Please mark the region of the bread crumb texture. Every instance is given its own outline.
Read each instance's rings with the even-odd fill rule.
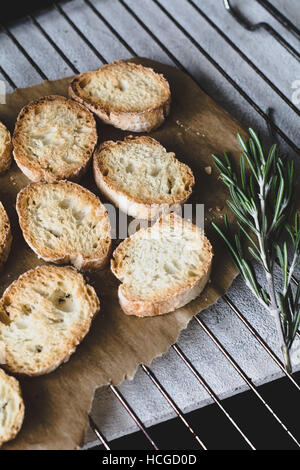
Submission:
[[[19,384],[15,378],[9,376],[0,368],[0,447],[4,443],[14,438],[19,431],[22,425],[24,417],[24,405]]]
[[[184,305],[200,294],[209,278],[213,254],[210,243],[202,231],[194,225],[175,214],[171,213],[162,217],[151,227],[147,229],[141,229],[121,243],[113,253],[112,271],[123,284],[119,287],[119,296],[121,305],[125,313],[142,316],[155,315],[172,311],[176,308]]]
[[[103,120],[115,126],[125,130],[139,131],[148,131],[161,124],[170,111],[170,87],[164,76],[156,73],[150,68],[127,62],[116,61],[112,64],[106,65],[95,71],[82,74],[74,78],[70,85],[69,93],[72,98],[85,104]]]
[[[12,158],[12,141],[10,133],[3,123],[0,122],[0,174],[8,170],[11,164]]]
[[[93,153],[97,140],[96,124],[93,116],[86,108],[77,103],[62,96],[52,95],[37,100],[30,103],[21,110],[14,130],[13,141],[14,157],[18,165],[28,178],[34,181],[47,181],[51,182],[63,179],[78,180],[85,171]]]
[[[130,136],[123,141],[114,142],[108,141],[99,146],[94,155],[94,171],[96,182],[105,195],[109,198],[123,210],[122,203],[124,196],[128,201],[128,213],[133,216],[143,218],[142,208],[133,206],[136,204],[153,205],[162,205],[161,210],[165,209],[174,204],[183,204],[191,194],[194,183],[194,177],[190,168],[176,159],[174,153],[168,153],[164,147],[153,138],[143,136],[134,138]],[[158,216],[158,208],[152,207],[152,216]],[[148,208],[149,216],[151,207],[143,207],[146,214]]]
[[[94,269],[103,267],[108,260],[111,245],[110,228],[110,221],[105,207],[95,195],[78,184],[67,181],[61,181],[57,183],[34,183],[21,190],[17,198],[17,209],[20,225],[25,239],[35,252],[45,260],[60,263],[72,263],[79,269]]]
[[[12,372],[34,376],[51,372],[62,363],[67,361],[89,330],[93,318],[100,309],[99,301],[94,289],[85,282],[83,276],[71,267],[40,266],[23,274],[6,289],[0,302],[0,356],[3,366]]]
[[[0,203],[0,270],[7,259],[10,251],[12,240],[11,228],[9,219],[5,210],[1,202]]]

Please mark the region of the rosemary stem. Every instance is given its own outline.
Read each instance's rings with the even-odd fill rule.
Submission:
[[[280,312],[278,309],[275,313],[274,311],[274,316],[278,333],[281,345],[281,349],[283,356],[285,368],[288,373],[292,373],[292,368],[291,364],[290,355],[289,349],[286,344],[284,338],[280,316]]]
[[[270,304],[269,309],[274,318],[283,356],[285,367],[288,373],[292,371],[289,351],[285,339],[285,337],[281,320],[281,313],[278,307],[275,292],[274,285],[274,281],[272,273],[272,263],[270,263],[270,256],[266,256],[269,251],[269,240],[267,235],[264,244],[261,236],[262,228],[259,223],[258,216],[256,213],[255,223],[258,229],[258,238],[261,255],[264,264],[266,277],[269,289],[270,300]],[[259,183],[259,195],[261,214],[261,221],[263,221],[265,216],[265,202],[264,185],[265,183],[263,178],[260,178]]]
[[[285,340],[283,328],[281,320],[281,313],[277,306],[276,298],[275,293],[273,276],[270,272],[266,272],[266,276],[268,284],[269,289],[270,301],[269,311],[274,317],[278,335],[281,346],[281,349],[283,356],[285,367],[287,372],[290,373],[292,372],[291,362],[290,359],[289,348],[288,348]]]
[[[227,203],[238,220],[239,230],[233,236],[226,218],[226,232],[224,232],[213,224],[225,242],[236,265],[240,270],[247,286],[260,302],[274,318],[286,369],[290,373],[292,368],[290,357],[290,349],[296,336],[300,323],[300,285],[296,292],[290,287],[295,268],[300,264],[300,215],[296,214],[294,227],[291,223],[295,200],[294,178],[294,166],[278,153],[276,145],[272,145],[266,158],[265,153],[257,135],[250,127],[249,132],[251,136],[247,144],[239,134],[238,139],[243,152],[240,161],[240,173],[234,170],[226,152],[224,162],[214,154],[213,157],[224,183],[229,187],[232,200]],[[261,286],[258,282],[254,263],[246,255],[243,244],[243,235],[246,235],[251,244],[247,248],[252,257],[261,264],[267,281],[267,288]],[[281,289],[277,291],[274,280],[274,266],[278,256],[282,272],[282,284]],[[287,242],[282,239],[282,232],[290,234],[294,247],[294,251],[290,264],[288,258]],[[249,173],[245,166],[249,164]]]
[[[288,288],[289,284],[290,286],[291,281],[296,265],[298,257],[298,255],[296,251],[295,251],[292,262],[290,266],[290,267],[286,284],[284,287],[283,295],[286,295]]]

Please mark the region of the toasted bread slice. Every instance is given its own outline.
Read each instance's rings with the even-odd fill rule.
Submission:
[[[0,174],[1,174],[9,169],[11,164],[12,158],[12,141],[10,133],[3,123],[0,122]]]
[[[20,388],[19,383],[16,379],[8,375],[0,368],[0,447],[6,442],[15,438],[19,431],[22,425],[24,417],[24,410],[25,410]]]
[[[168,153],[165,148],[152,138],[143,136],[134,138],[130,136],[121,141],[116,142],[108,141],[103,143],[95,150],[93,161],[94,176],[97,185],[102,193],[125,213],[140,219],[151,219],[169,210],[171,206],[184,204],[190,195],[195,181],[191,169],[186,165],[178,161],[173,153]]]
[[[198,296],[204,288],[210,276],[213,255],[211,244],[199,228],[175,214],[163,215],[151,228],[140,230],[122,242],[113,253],[114,259],[111,263],[111,270],[122,283],[119,287],[118,294],[121,307],[126,314],[143,317],[148,316],[154,316],[170,312],[185,305]]]
[[[59,264],[72,263],[78,270],[90,270],[103,268],[109,259],[111,245],[110,228],[110,222],[106,209],[95,195],[78,184],[67,181],[61,181],[56,183],[32,183],[20,191],[18,195],[16,208],[18,213],[20,225],[25,239],[31,248],[44,260]]]
[[[93,288],[85,282],[83,276],[71,267],[60,267],[48,265],[38,267],[23,274],[6,289],[0,301],[0,358],[3,366],[13,373],[25,374],[31,376],[46,374],[54,370],[62,363],[67,361],[78,345],[89,331],[92,320],[100,308],[99,300]]]
[[[171,94],[168,82],[162,75],[156,73],[150,68],[126,62],[117,61],[112,64],[106,65],[95,71],[79,75],[72,80],[69,89],[69,96],[88,107],[93,112],[104,122],[121,129],[137,132],[147,132],[161,125],[170,111]]]
[[[96,124],[93,115],[84,107],[77,103],[62,96],[52,95],[41,98],[30,103],[21,110],[16,123],[13,138],[13,152],[17,165],[29,179],[35,182],[43,181],[50,182],[66,179],[78,181],[85,172],[92,156],[97,140]]]
[[[1,202],[0,203],[0,269],[1,269],[7,260],[8,257],[10,252],[12,242],[12,238],[10,222],[6,212]]]

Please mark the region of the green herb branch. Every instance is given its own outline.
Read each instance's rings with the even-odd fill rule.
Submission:
[[[256,133],[250,128],[250,139],[247,144],[239,134],[238,138],[242,151],[239,174],[234,170],[227,153],[224,160],[213,154],[214,162],[220,173],[221,178],[230,191],[231,201],[226,201],[229,207],[236,217],[238,222],[238,229],[236,233],[232,232],[227,217],[224,217],[224,231],[213,222],[214,227],[225,242],[236,266],[239,270],[246,284],[259,301],[271,314],[275,320],[286,369],[291,373],[290,349],[296,336],[300,321],[300,282],[297,288],[293,290],[291,284],[294,271],[300,263],[300,221],[297,213],[293,219],[294,205],[294,165],[284,157],[280,156],[276,144],[272,145],[269,152],[265,152]],[[252,260],[253,258],[261,264],[265,273],[267,284],[266,290],[259,285]],[[277,261],[282,271],[282,285],[280,291],[276,291],[274,280],[274,268]],[[282,240],[285,235],[289,235],[293,249],[290,263],[288,257],[287,242]],[[248,242],[245,247],[244,240]]]

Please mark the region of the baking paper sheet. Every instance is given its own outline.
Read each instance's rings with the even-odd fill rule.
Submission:
[[[172,95],[171,113],[162,127],[150,134],[169,150],[175,152],[178,159],[188,164],[194,172],[196,181],[194,192],[189,202],[205,204],[205,231],[213,246],[215,253],[211,280],[200,297],[185,307],[172,313],[154,318],[137,318],[123,314],[118,304],[117,291],[119,282],[110,272],[109,267],[103,271],[87,275],[89,282],[94,286],[101,301],[101,311],[94,321],[91,330],[70,360],[51,374],[35,378],[19,377],[27,409],[23,428],[15,440],[5,445],[3,449],[75,449],[81,444],[88,421],[88,416],[95,389],[111,382],[116,385],[133,377],[140,362],[149,365],[154,358],[162,354],[176,341],[181,330],[186,328],[192,316],[214,303],[228,288],[237,274],[222,244],[209,223],[214,220],[222,224],[227,194],[225,187],[218,179],[218,173],[213,167],[211,153],[221,154],[226,150],[237,163],[241,153],[235,136],[239,132],[246,136],[238,123],[199,88],[197,84],[183,72],[169,66],[140,58],[131,60],[152,67],[157,71],[164,74],[170,83]],[[14,239],[9,259],[0,277],[0,295],[8,285],[25,271],[43,263],[25,243],[19,228],[15,209],[16,195],[29,181],[21,172],[14,163],[10,171],[0,177],[0,197],[10,217]],[[0,118],[12,131],[18,113],[23,106],[33,99],[50,94],[66,95],[70,78],[57,81],[48,81],[26,89],[19,89],[7,96],[6,104],[0,106]],[[126,135],[130,134],[99,123],[99,141],[121,139]],[[95,192],[105,202],[94,185],[91,169],[80,183]],[[212,174],[205,168],[210,166]]]

